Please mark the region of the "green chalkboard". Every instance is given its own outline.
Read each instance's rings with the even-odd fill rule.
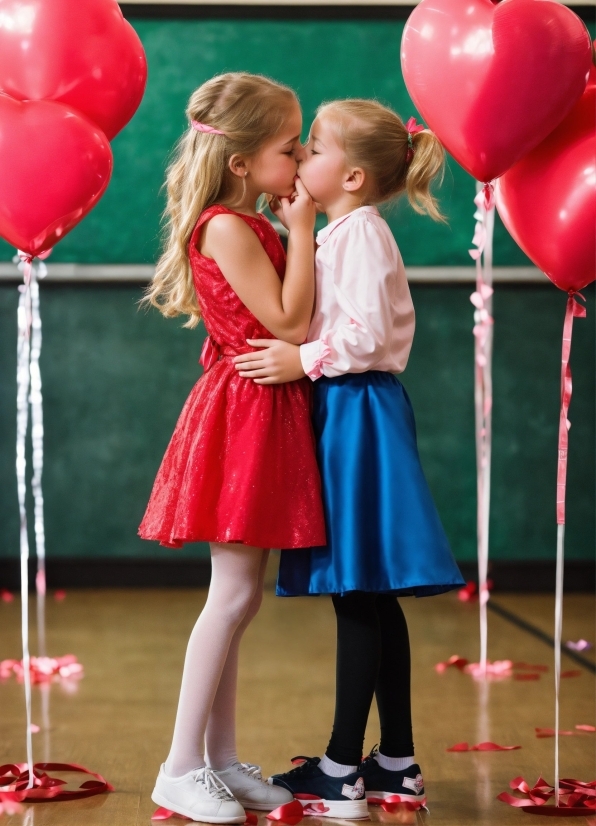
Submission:
[[[205,551],[199,545],[175,552],[141,540],[135,535],[159,464],[186,396],[201,372],[197,362],[204,332],[183,330],[177,320],[165,320],[155,312],[137,312],[140,287],[109,285],[68,286],[41,284],[44,341],[41,364],[45,396],[46,462],[44,482],[48,555],[113,557],[195,554]],[[560,350],[565,295],[548,284],[544,286],[498,286],[495,294],[494,445],[491,559],[553,559],[555,547],[555,506]],[[470,288],[464,285],[440,287],[413,285],[412,293],[417,313],[417,332],[408,368],[402,377],[414,404],[422,461],[456,556],[463,561],[475,559],[475,468],[473,414],[473,345]],[[596,306],[593,287],[587,290],[588,318],[575,321],[572,361],[574,376],[569,463],[567,553],[569,560],[594,558],[594,399]],[[18,555],[18,516],[14,467],[17,286],[4,284],[0,294],[0,557]]]
[[[393,106],[404,118],[415,112],[406,90],[400,70],[399,52],[404,20],[257,20],[237,19],[131,20],[142,41],[148,57],[149,77],[145,98],[132,122],[113,142],[115,169],[109,189],[96,209],[57,246],[51,260],[84,263],[153,263],[157,257],[159,241],[159,218],[164,205],[160,191],[169,152],[185,126],[184,109],[192,89],[213,75],[230,69],[264,73],[290,85],[298,92],[304,111],[305,132],[320,101],[347,96],[374,97]],[[441,201],[449,220],[449,226],[436,225],[400,204],[390,214],[390,222],[407,264],[414,266],[459,266],[471,263],[467,252],[472,231],[474,181],[451,161],[441,192]],[[523,265],[528,263],[500,223],[496,223],[496,265]],[[7,261],[14,252],[0,241],[0,258]]]

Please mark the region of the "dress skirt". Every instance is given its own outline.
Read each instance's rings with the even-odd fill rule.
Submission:
[[[278,596],[332,594],[359,591],[421,596],[436,595],[465,585],[451,551],[423,472],[418,454],[414,416],[411,404],[403,385],[392,373],[370,371],[359,374],[346,374],[336,378],[322,377],[315,382],[313,417],[326,523],[327,544],[299,553],[282,552],[277,587]]]
[[[311,383],[308,379],[276,385],[260,385],[239,376],[231,357],[223,356],[198,381],[187,399],[157,475],[147,509],[139,530],[141,538],[159,541],[164,546],[179,548],[188,542],[236,543],[263,548],[300,548],[318,545],[326,539],[319,479],[311,421]]]

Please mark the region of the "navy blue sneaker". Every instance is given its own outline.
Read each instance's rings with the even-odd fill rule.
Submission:
[[[386,802],[398,803],[405,802],[415,803],[425,806],[426,800],[423,779],[419,765],[415,763],[403,771],[392,771],[382,768],[375,758],[376,751],[374,748],[368,757],[363,760],[358,769],[358,773],[363,777],[367,801],[372,804]]]
[[[289,790],[305,809],[310,808],[317,817],[328,817],[346,819],[368,819],[368,811],[363,779],[360,770],[345,777],[332,777],[325,774],[318,766],[321,758],[295,757],[292,761],[304,761],[286,773],[273,775],[269,779],[269,783],[281,786]]]

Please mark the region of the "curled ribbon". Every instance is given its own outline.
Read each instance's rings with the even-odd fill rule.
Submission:
[[[526,797],[516,797],[506,792],[499,794],[497,799],[513,807],[522,808],[528,812],[545,815],[565,817],[576,815],[588,816],[596,811],[596,780],[587,783],[572,779],[560,779],[559,784],[559,802],[557,806],[544,805],[550,800],[556,796],[555,787],[550,786],[541,776],[532,788],[522,777],[516,777],[508,784],[512,790],[521,792]]]
[[[561,404],[559,426],[557,485],[557,525],[565,525],[565,507],[568,441],[568,431],[571,425],[568,419],[568,414],[572,393],[572,376],[569,362],[571,347],[574,317],[586,317],[586,308],[575,299],[575,295],[579,295],[585,301],[583,294],[571,292],[568,297],[563,332],[561,378]]]
[[[477,184],[477,192],[474,202],[477,208],[475,213],[476,223],[472,244],[477,248],[468,251],[476,265],[476,289],[469,298],[475,307],[473,328],[475,357],[474,384],[476,459],[477,469],[477,539],[480,645],[480,678],[489,674],[487,657],[488,635],[487,603],[489,599],[489,591],[487,583],[489,546],[490,488],[492,444],[492,404],[493,319],[492,314],[493,292],[493,275],[492,268],[495,195],[493,183]]]
[[[72,763],[50,763],[43,762],[33,764],[33,775],[31,784],[27,763],[7,764],[0,766],[0,793],[3,797],[7,795],[14,795],[13,799],[19,802],[25,800],[68,800],[84,798],[103,793],[114,791],[113,786],[106,781],[100,774],[93,772],[80,765]],[[92,776],[95,780],[86,780],[78,789],[68,790],[61,789],[68,781],[49,776],[48,771],[71,772],[81,773]]]

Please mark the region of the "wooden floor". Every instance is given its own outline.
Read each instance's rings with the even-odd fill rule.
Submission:
[[[28,804],[22,814],[0,816],[4,826],[148,826],[155,807],[149,797],[159,764],[168,752],[186,640],[205,599],[205,590],[71,590],[63,602],[47,601],[48,654],[75,653],[85,666],[85,676],[74,691],[56,684],[45,694],[50,728],[34,735],[35,760],[74,761],[102,774],[116,787],[115,793],[78,801]],[[553,727],[553,670],[534,682],[507,680],[485,684],[452,669],[439,676],[432,666],[455,653],[473,660],[478,656],[477,605],[460,603],[454,593],[440,597],[402,600],[410,628],[413,657],[413,706],[416,753],[425,777],[431,815],[419,814],[417,822],[437,826],[544,823],[544,819],[511,808],[494,799],[517,774],[533,782],[541,773],[552,782],[554,739],[536,739],[534,727]],[[321,755],[328,738],[333,708],[334,682],[334,619],[328,598],[277,599],[269,587],[261,612],[247,633],[242,652],[238,715],[240,759],[261,764],[265,773],[287,769],[292,755]],[[552,665],[552,648],[494,613],[489,614],[489,657]],[[23,690],[13,679],[0,684],[0,763],[25,760]],[[594,723],[594,675],[563,655],[563,669],[581,670],[580,676],[562,680],[561,728]],[[595,779],[595,734],[561,738],[561,775],[585,780]],[[551,635],[553,623],[553,598],[548,595],[497,595],[493,600]],[[565,598],[564,639],[595,638],[593,598],[587,595],[570,595]],[[20,657],[19,601],[0,603],[0,658]],[[488,740],[523,747],[517,751],[493,753],[445,753],[456,742],[476,743]],[[378,722],[373,708],[365,744],[368,751],[378,740]],[[34,723],[43,725],[42,690],[34,688]],[[396,823],[396,817],[371,806],[371,820]],[[331,826],[333,821],[308,818],[304,826]]]

